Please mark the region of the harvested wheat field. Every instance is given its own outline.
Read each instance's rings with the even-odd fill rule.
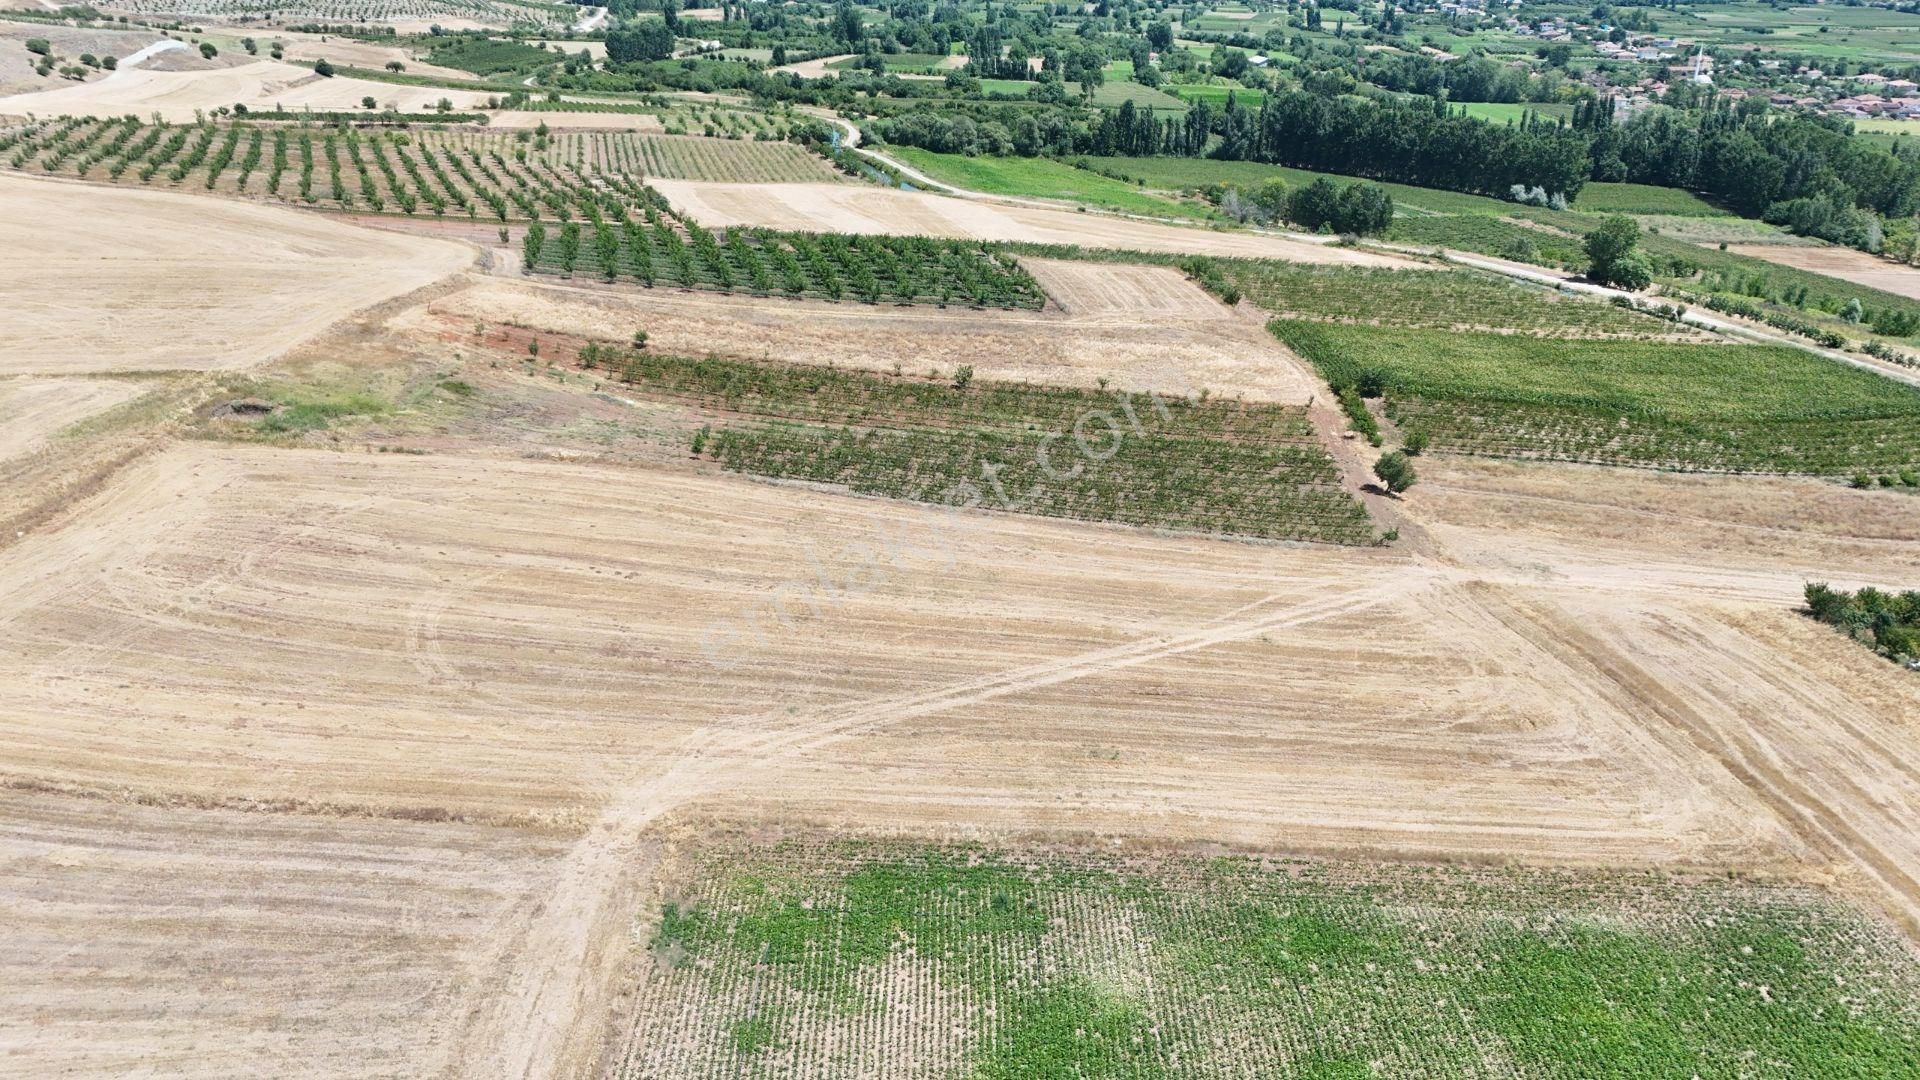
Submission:
[[[475,77],[472,72],[432,64],[426,60],[424,51],[416,56],[412,50],[335,36],[328,37],[285,30],[276,30],[260,37],[284,45],[284,55],[290,60],[317,61],[324,58],[334,65],[345,65],[374,70],[384,69],[389,62],[402,62],[407,74],[455,80],[471,80]]]
[[[1854,489],[1814,478],[1688,474],[1472,458],[1432,445],[1379,369],[1356,372],[1337,400],[1248,303],[1229,308],[1173,267],[947,251],[935,244],[713,238],[605,177],[551,190],[538,226],[481,212],[355,219],[208,195],[0,174],[8,326],[0,345],[0,729],[0,1073],[16,1075],[561,1077],[1586,1076],[1903,1075],[1920,1047],[1920,676],[1818,621],[1822,580],[1893,606],[1920,584],[1920,482],[1899,461]],[[700,222],[1396,265],[1364,250],[841,184],[658,183]],[[285,67],[261,63],[197,73],[131,72],[54,93],[123,93],[182,109]],[[350,145],[394,169],[495,175],[509,153],[439,153],[411,133]],[[132,126],[71,125],[27,149],[79,164]],[[300,176],[269,126],[257,141],[177,145]],[[530,161],[593,163],[567,135]],[[1552,329],[1603,336],[1622,318],[1567,318]],[[1545,387],[1542,367],[1512,367],[1516,395]],[[1618,393],[1688,398],[1667,376]],[[1308,288],[1271,269],[1268,295]],[[1531,294],[1481,289],[1482,307]]]
[[[340,76],[325,78],[306,68],[264,60],[237,66],[185,71],[130,68],[116,71],[104,79],[0,99],[0,115],[150,116],[156,113],[170,123],[192,122],[196,113],[241,103],[256,111],[361,111],[363,97],[373,96],[380,108],[409,112],[427,112],[444,97],[461,110],[483,105],[488,95],[472,91],[391,84]]]
[[[15,790],[0,792],[0,895],[10,926],[0,953],[0,1039],[9,1075],[290,1076],[429,1075],[443,1046],[431,1034],[450,1025],[449,1007],[486,963],[500,927],[523,915],[565,845],[560,836],[439,823],[316,818],[290,814],[152,807]]]
[[[1218,317],[1223,311],[1218,301],[1174,268],[1025,258],[1019,262],[1039,283],[1049,298],[1068,315],[1085,318],[1127,319],[1135,322]]]
[[[122,370],[211,369],[252,363],[280,352],[354,311],[431,283],[472,262],[472,250],[453,243],[350,226],[311,214],[182,194],[100,187],[0,174],[0,244],[11,250],[41,252],[34,259],[11,259],[0,273],[0,289],[11,302],[9,332],[0,337],[0,374],[44,373],[69,374]],[[59,244],[45,246],[46,222],[61,222]]]
[[[1173,271],[1087,263],[1052,279],[1072,286],[1083,313],[983,311],[721,296],[662,288],[575,288],[487,276],[395,321],[456,340],[472,336],[474,327],[501,324],[601,341],[625,342],[637,327],[646,327],[656,350],[691,355],[708,354],[922,373],[971,365],[985,378],[1091,387],[1104,378],[1116,387],[1186,393],[1204,388],[1261,401],[1304,403],[1314,394],[1314,382],[1256,325],[1247,323]],[[1160,301],[1166,312],[1147,323],[1078,298],[1111,290],[1122,296],[1143,272],[1169,286]]]
[[[0,380],[0,462],[41,449],[62,429],[138,396],[144,389],[138,381],[120,380],[21,377]]]
[[[539,912],[501,933],[504,952],[463,1009],[473,1023],[450,1041],[469,1073],[500,1061],[546,1066],[596,1052],[599,1011],[620,979],[619,951],[648,827],[685,807],[755,820],[951,834],[1106,834],[1254,847],[1594,865],[1725,866],[1840,882],[1855,894],[1910,914],[1920,850],[1896,825],[1914,810],[1915,698],[1898,671],[1784,611],[1799,579],[1785,568],[1726,575],[1678,556],[1641,571],[1571,545],[1532,547],[1524,565],[1161,538],[1129,530],[918,508],[672,470],[194,446],[142,460],[70,522],[14,545],[4,567],[7,782],[148,800],[582,829]],[[1449,539],[1477,540],[1478,525],[1442,525]],[[1679,649],[1659,651],[1664,627],[1687,634]],[[1749,706],[1763,687],[1778,687],[1764,716]],[[1849,784],[1873,776],[1871,800]]]
[[[1208,231],[1087,214],[856,185],[834,184],[786,184],[778,186],[659,180],[651,182],[676,209],[709,227],[739,225],[806,231],[830,231],[857,234],[897,234],[1071,245],[1108,249],[1201,254],[1354,265],[1404,265],[1403,261],[1386,255],[1244,232]]]
[[[1920,268],[1901,265],[1848,248],[1834,245],[1812,246],[1765,244],[1730,245],[1728,250],[1744,255],[1820,274],[1902,296],[1920,299]]]

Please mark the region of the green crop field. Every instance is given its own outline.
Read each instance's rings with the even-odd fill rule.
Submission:
[[[1453,106],[1456,111],[1475,118],[1499,122],[1519,122],[1527,113],[1548,120],[1571,119],[1573,110],[1570,105],[1555,103],[1515,103],[1474,102],[1470,103],[1458,103]]]
[[[1489,215],[1460,214],[1456,215],[1397,217],[1388,232],[1389,239],[1403,243],[1462,250],[1546,266],[1583,269],[1587,262],[1582,241],[1579,237],[1529,227]]]
[[[893,73],[916,74],[934,74],[943,73],[951,62],[951,58],[944,54],[922,53],[881,54],[887,70]],[[851,70],[859,63],[860,57],[852,57],[829,63],[826,67],[836,70]]]
[[[1386,413],[1406,430],[1424,430],[1439,451],[1676,469],[1845,475],[1861,470],[1878,472],[1920,465],[1920,389],[1793,349],[1760,346],[1548,339],[1512,335],[1378,329],[1275,319],[1270,328],[1337,387],[1383,387]]]
[[[1376,535],[1363,508],[1339,487],[1335,469],[1301,407],[1114,394],[1025,384],[904,379],[809,366],[684,359],[631,351],[594,349],[580,357],[584,365],[605,370],[640,394],[725,414],[730,419],[697,447],[729,471],[842,486],[857,493],[944,504],[975,500],[986,509],[1252,537],[1352,544],[1373,544]],[[1082,417],[1111,410],[1121,427],[1087,434]],[[1093,440],[1095,453],[1080,452],[1080,436]]]
[[[1582,187],[1572,207],[1575,211],[1597,213],[1646,214],[1707,217],[1732,215],[1689,192],[1671,188],[1640,184],[1590,182]]]
[[[558,228],[530,225],[522,237],[523,264],[533,272],[599,277],[603,279],[768,296],[897,303],[968,304],[979,307],[1039,309],[1046,297],[1025,270],[977,242],[914,237],[787,233],[741,227],[715,232],[674,216],[656,196],[638,217],[563,222]]]
[[[651,911],[651,970],[637,992],[635,1019],[613,1072],[621,1078],[827,1074],[1002,1078],[1137,1077],[1469,1078],[1864,1077],[1910,1076],[1920,1058],[1920,977],[1896,930],[1807,888],[1645,874],[1470,868],[1242,857],[1126,856],[808,838],[756,846],[728,840],[673,859],[671,900]]]
[[[1322,176],[1347,184],[1355,178],[1255,162],[1165,157],[1090,157],[1085,159],[1093,168],[1143,182],[1149,188],[1178,191],[1227,182],[1248,189],[1275,177],[1293,185],[1305,185]],[[1421,213],[1501,213],[1515,206],[1494,199],[1392,183],[1382,183],[1395,200],[1396,207]]]
[[[1188,108],[1188,103],[1159,89],[1151,88],[1129,80],[1108,80],[1095,89],[1092,100],[1097,105],[1108,107],[1117,107],[1124,102],[1132,101],[1137,108],[1150,108],[1158,111],[1184,114]]]
[[[1859,299],[1865,310],[1865,323],[1876,322],[1882,313],[1896,313],[1920,319],[1919,300],[1820,274],[1706,246],[1695,245],[1663,234],[1642,237],[1642,246],[1651,254],[1686,264],[1686,273],[1664,275],[1683,287],[1711,293],[1732,294],[1784,305],[1818,316],[1831,316],[1841,311],[1851,299]]]
[[[1650,315],[1466,270],[1405,270],[1211,258],[1206,262],[1246,297],[1270,313],[1289,318],[1417,328],[1495,329],[1547,336],[1664,338],[1677,332],[1673,325]]]
[[[1050,158],[970,157],[951,154],[940,154],[912,147],[891,147],[888,152],[935,179],[957,187],[996,194],[1067,200],[1103,208],[1156,217],[1204,218],[1212,215],[1206,207],[1161,198],[1142,191],[1134,185],[1092,173]]]
[[[1241,106],[1257,107],[1264,101],[1265,95],[1263,91],[1236,85],[1208,84],[1177,84],[1164,87],[1168,93],[1188,103],[1206,101],[1210,106],[1223,107],[1230,93]]]

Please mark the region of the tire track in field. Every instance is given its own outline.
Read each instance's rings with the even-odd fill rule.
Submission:
[[[1351,613],[1420,588],[1425,582],[1397,578],[1264,611],[1283,597],[1271,596],[1234,610],[1189,631],[1157,635],[921,691],[819,709],[771,731],[760,726],[781,714],[764,713],[725,727],[710,726],[683,741],[669,767],[620,791],[563,861],[544,905],[497,950],[503,981],[475,980],[482,998],[451,1018],[465,1030],[441,1037],[443,1073],[521,1079],[580,1075],[592,1069],[602,1042],[600,1022],[620,972],[625,937],[641,882],[636,866],[645,830],[664,815],[700,797],[766,778],[795,756],[902,721],[1152,662],[1274,630],[1296,627]]]
[[[1765,730],[1730,709],[1720,723],[1621,650],[1559,610],[1509,596],[1501,601],[1510,618],[1543,649],[1565,663],[1592,670],[1625,694],[1647,717],[1661,721],[1685,737],[1705,759],[1716,763],[1748,790],[1809,848],[1836,865],[1851,865],[1878,888],[1879,905],[1910,934],[1920,935],[1920,879],[1841,811],[1869,813],[1876,800],[1849,782],[1839,792],[1856,800],[1853,807],[1838,806],[1814,790],[1782,756],[1783,746],[1774,745]],[[1686,643],[1700,647],[1690,633]],[[1668,642],[1681,644],[1669,633]]]

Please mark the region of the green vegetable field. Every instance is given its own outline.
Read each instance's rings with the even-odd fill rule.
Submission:
[[[652,969],[638,993],[636,1021],[616,1067],[620,1077],[875,1075],[984,1078],[1141,1077],[1894,1077],[1920,1069],[1920,976],[1893,929],[1805,888],[1623,874],[1346,863],[1279,858],[1130,857],[840,840],[792,840],[757,847],[731,842],[682,859],[670,900],[652,911]]]
[[[1511,335],[1380,329],[1275,319],[1272,331],[1316,366],[1334,386],[1381,387],[1388,415],[1405,430],[1425,430],[1439,451],[1681,469],[1838,475],[1909,467],[1920,461],[1920,389],[1795,350],[1760,346],[1627,341],[1574,341]]]

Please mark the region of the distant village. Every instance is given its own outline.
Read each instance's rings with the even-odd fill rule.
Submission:
[[[1920,82],[1876,73],[1838,74],[1815,68],[1789,69],[1777,58],[1744,63],[1740,81],[1760,86],[1717,85],[1716,58],[1695,43],[1681,38],[1627,30],[1601,22],[1548,18],[1528,21],[1510,13],[1500,21],[1514,36],[1550,44],[1587,45],[1602,59],[1635,66],[1637,72],[1653,65],[1657,71],[1631,82],[1620,82],[1618,71],[1594,70],[1584,80],[1598,92],[1615,95],[1621,116],[1629,116],[1656,104],[1677,82],[1714,87],[1722,99],[1737,101],[1758,96],[1779,107],[1802,108],[1855,120],[1874,119],[1920,120]],[[1487,17],[1487,0],[1443,0],[1436,4],[1422,5],[1419,10],[1440,14]],[[1452,54],[1426,47],[1421,52],[1440,60],[1453,60]],[[1517,12],[1522,0],[1506,0],[1491,6]]]

